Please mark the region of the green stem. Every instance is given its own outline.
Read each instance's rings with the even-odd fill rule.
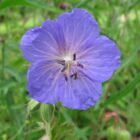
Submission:
[[[4,43],[1,43],[0,41],[1,54],[2,58],[0,64],[0,73],[1,73],[0,78],[0,82],[1,84],[4,79],[4,66],[5,60],[4,56],[5,58],[4,51],[5,53]]]
[[[42,104],[40,108],[40,112],[41,116],[42,119],[44,124],[44,128],[46,131],[46,135],[49,136],[49,140],[53,139],[52,138],[52,132],[51,134],[52,128],[51,127],[54,116],[54,112],[55,108],[53,105],[46,105]]]

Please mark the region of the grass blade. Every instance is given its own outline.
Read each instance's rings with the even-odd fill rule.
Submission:
[[[122,98],[132,91],[134,90],[138,83],[140,83],[140,73],[136,75],[134,79],[125,86],[121,91],[116,94],[115,94],[108,99],[105,103],[104,106],[105,104],[105,106],[114,102]]]

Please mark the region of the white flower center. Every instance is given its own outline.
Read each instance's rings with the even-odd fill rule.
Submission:
[[[65,56],[64,59],[67,63],[68,62],[73,61],[73,60],[72,56]]]
[[[74,55],[68,55],[64,56],[62,60],[58,60],[57,62],[62,65],[63,65],[63,69],[60,71],[63,72],[66,82],[68,79],[68,77],[74,77],[75,81],[77,78],[77,73],[78,73],[77,69],[78,67],[83,68],[83,65],[77,62],[76,54],[72,54]]]

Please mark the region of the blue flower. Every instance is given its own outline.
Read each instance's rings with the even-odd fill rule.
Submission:
[[[116,45],[112,40],[105,36],[100,34],[100,30],[97,21],[85,10],[76,8],[71,13],[65,13],[61,15],[54,21],[50,20],[46,20],[41,27],[36,27],[26,32],[23,36],[21,42],[21,49],[23,54],[26,59],[32,63],[28,71],[27,78],[28,83],[27,84],[29,95],[34,99],[42,103],[53,104],[59,101],[67,108],[84,110],[94,105],[99,99],[102,93],[102,83],[110,78],[115,70],[119,67],[120,63],[120,52]]]

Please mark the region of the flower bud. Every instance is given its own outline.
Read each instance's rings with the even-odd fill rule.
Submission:
[[[119,131],[118,140],[130,140],[131,138],[131,137],[130,133],[126,130],[121,130]]]
[[[107,131],[106,136],[108,140],[131,140],[131,136],[129,132],[127,130],[123,130],[119,128],[118,128],[111,127],[107,129]]]

